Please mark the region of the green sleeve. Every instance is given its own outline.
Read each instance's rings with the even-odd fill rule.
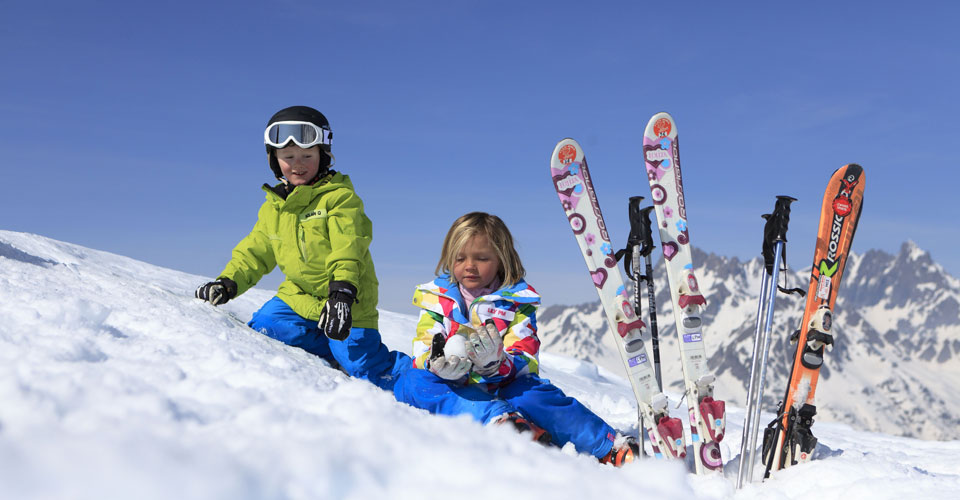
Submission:
[[[345,189],[335,193],[329,205],[327,224],[331,250],[326,259],[326,265],[331,281],[345,281],[359,287],[365,258],[372,240],[372,224],[365,214],[362,201],[354,191]]]
[[[270,241],[263,229],[263,217],[269,213],[271,207],[265,203],[260,210],[258,220],[251,232],[233,248],[231,259],[219,276],[229,278],[236,282],[238,287],[237,296],[251,288],[265,275],[272,271],[276,265],[276,261]]]

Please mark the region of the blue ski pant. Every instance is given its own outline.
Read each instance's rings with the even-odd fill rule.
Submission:
[[[609,454],[617,432],[599,417],[574,398],[567,396],[557,387],[547,380],[531,374],[520,377],[492,394],[485,391],[476,385],[462,385],[449,383],[427,370],[412,368],[404,373],[394,390],[398,400],[433,413],[447,415],[468,414],[481,423],[489,423],[493,418],[508,412],[517,411],[550,433],[554,444],[562,446],[569,442],[573,443],[578,452],[591,454],[599,458]]]
[[[615,430],[575,399],[567,396],[557,387],[535,375],[527,375],[519,378],[492,394],[475,385],[451,384],[428,371],[414,368],[410,356],[398,351],[391,351],[383,344],[378,329],[353,328],[345,341],[330,340],[318,329],[317,322],[301,317],[278,297],[274,297],[256,311],[248,325],[253,329],[285,344],[301,348],[339,366],[349,376],[367,380],[380,388],[394,393],[397,400],[432,413],[451,416],[466,414],[485,424],[506,413],[517,411],[550,433],[554,443],[560,446],[572,441],[578,451],[603,458],[612,448]]]
[[[278,297],[274,297],[254,313],[248,325],[263,334],[289,345],[301,348],[326,360],[351,376],[367,380],[382,389],[393,392],[399,401],[439,414],[451,415],[468,414],[485,423],[502,414],[514,409],[502,401],[496,401],[476,387],[451,388],[430,372],[414,369],[411,356],[398,351],[391,351],[383,344],[378,329],[353,328],[345,341],[329,340],[319,328],[316,321],[309,320],[299,315]],[[432,384],[421,381],[421,372],[428,374],[436,381]],[[403,381],[407,370],[412,372],[412,381]]]
[[[410,358],[404,353],[388,350],[381,340],[379,330],[368,328],[352,328],[348,337],[343,341],[329,340],[319,328],[316,321],[306,319],[294,312],[287,304],[277,297],[273,297],[254,313],[248,324],[253,329],[285,344],[301,348],[326,360],[332,364],[337,365],[349,376],[364,379],[383,389],[392,391],[395,383],[401,373],[412,365]]]

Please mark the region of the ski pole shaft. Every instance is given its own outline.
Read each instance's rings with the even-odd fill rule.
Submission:
[[[750,372],[745,405],[746,418],[741,445],[740,461],[738,472],[737,489],[741,488],[746,479],[748,468],[746,464],[753,461],[753,449],[749,444],[751,440],[749,434],[753,426],[754,405],[760,404],[756,401],[757,364],[760,358],[759,350],[762,343],[761,337],[763,329],[764,314],[767,303],[767,297],[770,286],[770,276],[762,269],[762,279],[758,307]]]
[[[657,383],[661,391],[663,390],[661,371],[660,354],[656,310],[655,287],[653,281],[653,274],[650,255],[649,253],[644,257],[645,261],[645,266],[647,289],[649,316],[651,336],[651,345],[653,353],[655,372]]]
[[[634,305],[635,313],[638,319],[641,317],[641,303],[640,294],[639,269],[638,261],[640,253],[638,245],[632,245],[630,249],[632,254],[631,261],[633,274],[634,292]],[[641,456],[645,455],[643,451],[645,438],[643,418],[642,413],[638,406],[638,432],[640,439]]]
[[[639,204],[643,197],[630,197],[629,211],[631,226],[631,242],[639,246],[639,255],[644,257],[645,263],[645,273],[643,277],[647,284],[648,305],[651,336],[651,345],[653,353],[654,365],[658,387],[662,390],[662,384],[658,330],[656,311],[655,286],[653,280],[653,272],[651,262],[651,255],[653,248],[652,230],[650,213],[654,210],[654,206],[640,208]],[[635,251],[633,259],[635,263],[635,274],[639,277],[639,259]],[[639,289],[637,295],[639,301]]]
[[[762,253],[764,261],[760,298],[759,302],[750,379],[748,386],[746,418],[741,446],[741,460],[738,472],[737,488],[741,487],[743,483],[752,481],[759,421],[760,407],[762,403],[763,391],[775,302],[780,264],[784,255],[790,208],[790,204],[797,199],[787,196],[778,196],[773,214],[763,216],[766,221],[763,233]]]
[[[748,465],[748,479],[752,480],[755,461],[752,456],[756,449],[756,442],[759,429],[760,407],[762,400],[765,376],[766,371],[773,318],[774,306],[777,289],[776,285],[781,261],[785,245],[784,241],[777,241],[775,247],[775,266],[770,281],[769,300],[766,310],[766,317],[764,322],[763,341],[761,352],[762,357],[759,366],[760,370],[756,390],[756,402],[753,412],[753,422],[750,434],[751,440],[749,444],[751,452],[751,459]]]
[[[634,196],[629,198],[628,205],[628,219],[631,225],[631,231],[628,238],[627,247],[631,254],[630,259],[630,267],[632,268],[627,270],[634,283],[634,308],[638,320],[641,316],[642,312],[641,301],[639,263],[639,258],[642,254],[638,239],[636,226],[641,221],[634,215],[640,212],[640,204],[644,198],[643,196]],[[646,453],[643,451],[645,438],[643,418],[642,413],[638,407],[638,432],[640,440],[641,457]],[[662,390],[659,381],[659,373],[657,373],[658,386],[658,390]]]

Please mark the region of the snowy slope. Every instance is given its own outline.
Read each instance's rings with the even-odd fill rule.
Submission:
[[[483,427],[466,418],[436,417],[395,402],[392,396],[363,381],[349,379],[317,358],[248,330],[243,321],[273,292],[255,289],[218,309],[191,298],[194,287],[206,279],[29,234],[0,232],[0,499],[200,498],[204,499],[535,498],[802,498],[817,490],[818,498],[894,498],[960,495],[960,442],[928,442],[855,431],[842,424],[817,423],[821,459],[736,493],[733,487],[743,412],[730,407],[725,453],[727,478],[703,478],[687,474],[680,464],[649,460],[617,470],[572,450],[545,449],[502,427]],[[543,353],[544,374],[621,430],[635,432],[635,411],[626,381],[595,365],[566,356]],[[390,347],[407,350],[415,317],[383,311],[380,327]]]
[[[841,283],[834,318],[835,346],[827,351],[816,396],[818,412],[814,433],[818,436],[821,422],[843,422],[859,429],[926,439],[960,439],[960,400],[952,396],[960,382],[960,281],[952,277],[912,242],[906,242],[896,256],[876,250],[851,255]],[[693,250],[701,290],[707,300],[703,324],[710,366],[717,376],[717,396],[741,406],[745,397],[755,330],[762,261],[759,257],[746,262]],[[597,302],[575,306],[551,306],[540,313],[541,338],[547,350],[594,362],[619,374],[623,371]],[[802,319],[804,299],[778,293],[766,383],[764,408],[772,412],[784,394],[795,347],[787,341]],[[681,375],[673,314],[662,264],[654,270],[661,343],[663,378],[668,391],[681,392]],[[788,272],[790,287],[805,287],[811,271],[801,243],[788,247],[788,262],[808,267]],[[647,307],[644,291],[643,314],[646,321]],[[590,281],[584,271],[585,286]]]

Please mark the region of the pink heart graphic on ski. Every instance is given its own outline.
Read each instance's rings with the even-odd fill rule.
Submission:
[[[676,256],[679,246],[674,242],[667,242],[663,244],[663,253],[665,258],[669,261]]]
[[[606,270],[601,268],[597,270],[590,273],[596,287],[601,289],[605,283],[607,279],[608,275]]]

